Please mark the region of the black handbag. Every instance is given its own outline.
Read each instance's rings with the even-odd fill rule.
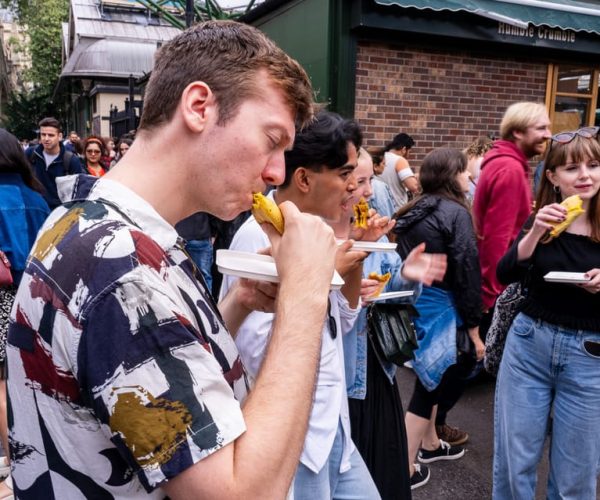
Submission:
[[[416,309],[411,305],[407,304],[377,303],[371,303],[368,308],[367,315],[368,332],[377,354],[384,360],[401,366],[407,361],[413,359],[413,353],[418,347],[416,332],[412,318],[418,316]]]

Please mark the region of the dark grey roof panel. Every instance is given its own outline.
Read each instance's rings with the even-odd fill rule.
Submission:
[[[137,42],[124,40],[108,40],[104,39],[95,41],[86,39],[76,46],[61,74],[61,78],[78,76],[82,77],[98,77],[103,76],[118,77],[127,77],[131,75],[139,77],[151,71],[153,64],[153,57],[157,47],[156,43]]]

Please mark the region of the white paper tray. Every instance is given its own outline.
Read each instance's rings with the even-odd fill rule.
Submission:
[[[277,283],[279,280],[275,263],[272,257],[265,255],[223,249],[219,249],[216,254],[216,261],[218,270],[224,274],[256,280],[272,282]],[[334,272],[331,284],[331,288],[335,290],[343,287],[344,281],[338,273]]]

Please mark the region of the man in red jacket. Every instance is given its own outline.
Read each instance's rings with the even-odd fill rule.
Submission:
[[[508,107],[501,122],[500,129],[501,139],[495,142],[493,147],[485,156],[481,166],[481,172],[475,193],[473,209],[478,239],[482,281],[482,292],[484,315],[480,329],[480,335],[485,335],[491,319],[496,299],[504,288],[498,281],[496,275],[496,265],[515,239],[531,211],[532,205],[532,198],[529,180],[529,159],[544,152],[546,142],[551,136],[548,113],[544,105],[531,102],[519,102]]]

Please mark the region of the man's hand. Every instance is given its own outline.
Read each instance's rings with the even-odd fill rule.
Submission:
[[[333,274],[335,257],[337,248],[332,229],[318,217],[310,214],[300,212],[294,203],[287,201],[279,205],[285,221],[285,229],[283,235],[279,234],[271,224],[261,224],[271,243],[271,251],[276,264],[281,284],[290,278],[298,287],[311,289],[315,287],[328,290]]]
[[[272,313],[275,311],[275,301],[278,289],[278,284],[264,281],[258,281],[244,278],[240,278],[234,286],[239,286],[237,294],[240,305],[248,310]]]
[[[447,267],[447,258],[445,254],[431,254],[425,253],[425,243],[421,243],[411,251],[404,261],[404,265],[402,269],[402,275],[404,279],[420,282],[429,286],[435,281],[442,281]]]
[[[368,255],[368,253],[363,251],[352,251],[353,240],[348,240],[339,245],[336,254],[335,263],[335,267],[337,271],[343,278],[361,266],[364,260]]]

